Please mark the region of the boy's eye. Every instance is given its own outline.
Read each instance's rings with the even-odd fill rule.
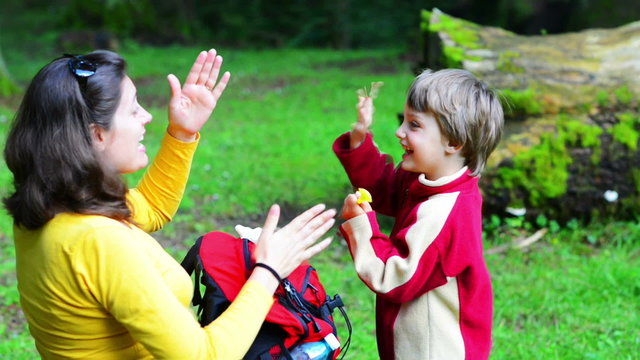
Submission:
[[[417,121],[410,121],[409,124],[409,126],[413,128],[417,128],[421,126],[420,125]]]

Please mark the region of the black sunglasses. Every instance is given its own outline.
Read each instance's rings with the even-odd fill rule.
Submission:
[[[81,55],[76,55],[64,54],[64,57],[69,57],[68,64],[69,68],[76,78],[84,91],[86,84],[87,78],[95,74],[97,69],[97,65],[87,60]]]

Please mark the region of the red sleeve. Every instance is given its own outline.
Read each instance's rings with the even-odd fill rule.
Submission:
[[[419,234],[415,232],[424,225],[419,222],[400,232],[404,236],[393,241],[380,232],[374,213],[370,212],[366,215],[359,216],[344,223],[339,229],[348,243],[349,249],[354,261],[354,265],[359,276],[366,285],[380,296],[390,301],[398,303],[407,302],[419,297],[428,291],[442,285],[447,282],[442,266],[438,247],[426,238],[429,234]],[[406,241],[408,252],[402,254],[393,242]]]
[[[372,206],[374,210],[388,216],[393,216],[402,197],[401,193],[405,187],[404,185],[411,176],[417,176],[400,169],[396,169],[390,156],[380,152],[373,142],[372,135],[368,134],[363,143],[355,149],[350,149],[350,134],[346,133],[337,138],[333,145],[333,150],[346,171],[352,186],[366,188],[372,195],[373,199]]]

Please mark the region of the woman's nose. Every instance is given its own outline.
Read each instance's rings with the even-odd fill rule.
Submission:
[[[148,112],[145,110],[144,109],[143,125],[146,125],[152,121],[152,115]]]

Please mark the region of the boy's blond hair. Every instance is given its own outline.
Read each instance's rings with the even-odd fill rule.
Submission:
[[[423,113],[432,113],[435,117],[444,136],[453,144],[462,146],[462,154],[465,159],[465,163],[474,175],[479,175],[486,165],[488,157],[496,147],[501,137],[504,121],[503,109],[496,93],[475,77],[468,71],[456,69],[447,69],[434,72],[426,70],[416,77],[408,92],[407,99],[407,105],[415,111]]]

